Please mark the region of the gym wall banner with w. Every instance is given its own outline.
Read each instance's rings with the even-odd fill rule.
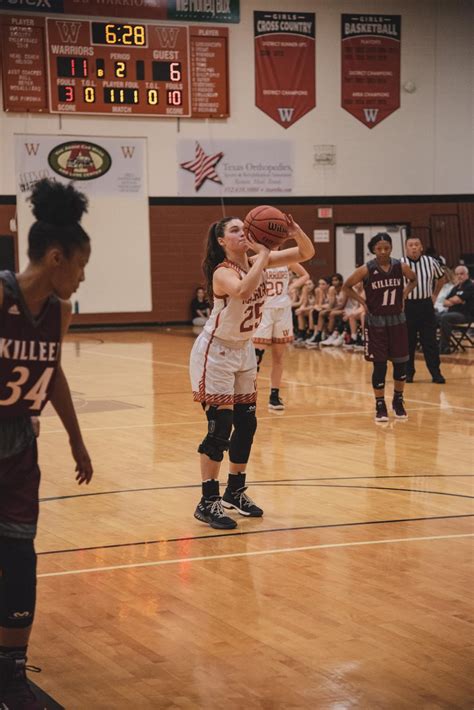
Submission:
[[[257,107],[286,129],[291,126],[316,106],[315,75],[315,13],[273,12],[254,11],[255,73],[255,102]]]
[[[401,15],[361,14],[341,14],[341,106],[369,128],[373,128],[400,107],[400,64],[401,42]]]

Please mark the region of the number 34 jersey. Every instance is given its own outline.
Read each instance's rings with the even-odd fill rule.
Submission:
[[[251,296],[246,299],[228,296],[220,297],[214,296],[214,305],[210,316],[204,327],[204,331],[217,338],[229,342],[243,345],[247,341],[251,339],[261,320],[263,308],[266,297],[266,291],[265,278],[263,273],[260,282]],[[240,279],[244,278],[247,272],[238,265],[230,261],[225,260],[215,268],[226,268],[233,269],[238,275]]]
[[[368,270],[368,275],[364,282],[364,288],[366,296],[366,301],[369,313],[378,316],[389,316],[402,314],[403,309],[403,299],[404,281],[401,262],[396,259],[390,259],[390,267],[388,271],[381,270],[376,258],[366,263]]]
[[[48,401],[60,361],[61,339],[61,302],[54,296],[50,296],[38,318],[33,318],[25,303],[15,275],[7,271],[0,271],[0,277],[3,287],[3,304],[0,308],[0,417],[18,417],[24,415],[38,415]]]

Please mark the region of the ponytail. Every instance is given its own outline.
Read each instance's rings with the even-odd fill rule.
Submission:
[[[219,244],[218,239],[224,237],[225,227],[228,222],[237,218],[230,216],[212,224],[209,229],[205,245],[205,255],[202,264],[202,268],[205,280],[205,287],[208,298],[213,301],[213,274],[218,264],[225,260],[226,256],[224,248]]]

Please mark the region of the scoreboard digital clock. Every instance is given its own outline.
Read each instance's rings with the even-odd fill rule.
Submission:
[[[86,113],[176,116],[191,116],[189,55],[189,27],[153,23],[99,22],[87,20],[68,20],[48,18],[46,23],[50,111],[54,113]]]

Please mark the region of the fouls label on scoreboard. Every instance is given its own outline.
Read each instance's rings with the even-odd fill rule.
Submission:
[[[47,33],[50,91],[50,111],[56,112],[177,116],[191,116],[189,57],[188,27],[145,23],[111,21],[65,20],[48,18],[47,23]]]

